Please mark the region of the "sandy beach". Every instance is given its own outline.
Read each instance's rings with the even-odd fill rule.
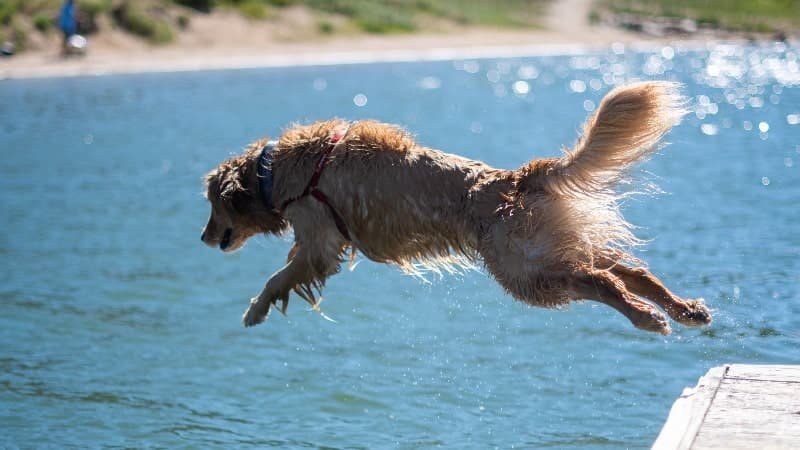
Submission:
[[[279,22],[255,22],[229,12],[194,16],[190,28],[179,35],[175,43],[162,47],[152,46],[114,29],[108,24],[102,24],[106,30],[102,34],[90,37],[89,51],[82,57],[63,58],[59,52],[59,37],[53,34],[48,42],[40,42],[39,50],[28,51],[12,57],[0,59],[0,79],[54,77],[131,73],[334,64],[389,61],[435,60],[460,58],[518,56],[579,53],[620,43],[633,48],[651,47],[668,43],[668,39],[629,32],[606,25],[593,25],[587,22],[592,0],[566,0],[553,3],[539,29],[514,30],[477,27],[451,27],[443,32],[400,35],[378,35],[360,34],[325,36],[295,32],[309,28],[310,17],[301,9],[292,12]],[[703,45],[704,40],[695,40],[689,45]]]

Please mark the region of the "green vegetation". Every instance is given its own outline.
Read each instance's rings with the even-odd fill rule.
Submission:
[[[329,35],[341,31],[357,31],[380,34],[413,32],[419,30],[436,30],[448,24],[502,27],[535,27],[544,8],[551,0],[76,0],[80,10],[79,29],[82,34],[90,34],[98,30],[98,17],[109,16],[113,25],[155,44],[163,44],[172,41],[177,33],[189,26],[193,14],[209,13],[220,8],[235,10],[243,16],[255,20],[279,20],[282,10],[291,7],[306,8],[315,16],[317,33]],[[29,33],[43,33],[53,28],[63,0],[0,0],[0,35],[23,42]]]
[[[382,33],[380,34],[414,31],[417,27],[412,13],[408,7],[411,2],[392,0],[381,1],[377,0],[306,0],[304,3],[313,8],[321,11],[348,17],[362,30],[371,33]]]
[[[188,15],[180,14],[177,18],[177,23],[178,27],[182,30],[186,29],[189,25],[191,21],[191,20]]]
[[[419,0],[414,2],[419,9],[441,18],[450,19],[463,24],[473,24],[490,26],[515,27],[535,26],[545,7],[550,2],[544,1],[509,0],[501,1],[471,1],[449,0]]]
[[[109,12],[111,9],[112,4],[112,0],[78,0],[79,10],[93,18],[101,14]]]
[[[154,11],[155,5],[148,5],[144,2],[131,0],[125,0],[117,7],[113,9],[112,14],[118,25],[132,33],[146,39],[153,44],[163,44],[172,41],[174,37],[171,27],[168,23],[156,16],[158,11]]]
[[[320,20],[317,25],[319,32],[323,34],[331,34],[335,31],[335,27],[333,23],[327,20]]]
[[[34,26],[37,30],[41,32],[45,32],[49,29],[53,22],[52,18],[42,14],[39,14],[34,17],[33,22]]]
[[[213,0],[175,0],[175,3],[203,12],[210,12],[216,2]]]
[[[263,1],[257,0],[246,0],[239,3],[238,8],[242,15],[251,19],[258,20],[262,20],[267,18],[269,14],[268,10],[268,6]]]
[[[721,29],[737,31],[769,32],[795,30],[800,26],[800,0],[598,0],[597,5],[598,9],[617,14],[629,14],[646,17],[685,18],[696,20],[699,24]]]
[[[408,32],[420,29],[425,19],[434,19],[466,25],[475,25],[513,27],[535,26],[549,0],[500,0],[484,1],[444,0],[304,0],[303,3],[312,8],[321,11],[348,17],[362,30],[371,33],[385,33]]]

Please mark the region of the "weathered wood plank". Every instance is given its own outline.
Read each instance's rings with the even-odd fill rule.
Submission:
[[[766,382],[758,380],[744,379],[732,379],[725,378],[721,383],[712,409],[719,408],[734,408],[744,410],[787,411],[800,412],[800,384],[783,382]]]
[[[800,366],[758,366],[738,364],[711,369],[698,383],[697,387],[691,389],[687,388],[671,409],[669,417],[653,447],[655,449],[689,449],[693,450],[766,448],[773,449],[800,449]]]
[[[741,378],[762,380],[769,381],[780,381],[800,383],[800,369],[798,366],[784,365],[753,365],[731,364],[725,378]]]
[[[752,448],[752,442],[761,439],[761,447],[776,448],[800,448],[800,384],[791,382],[764,381],[748,378],[730,379],[726,377],[723,381],[691,448],[695,450],[718,448],[721,444],[728,448]]]
[[[672,406],[667,420],[652,448],[656,450],[689,449],[698,431],[727,370],[727,366],[713,368],[704,376],[699,379],[696,388],[685,388],[680,396]]]
[[[718,431],[704,435],[703,441],[697,443],[690,448],[693,450],[796,450],[798,447],[797,437],[768,434],[755,434],[757,433],[746,434],[735,432],[718,430]]]

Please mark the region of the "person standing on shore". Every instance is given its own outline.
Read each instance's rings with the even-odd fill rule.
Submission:
[[[69,40],[73,35],[77,34],[77,25],[78,9],[73,0],[66,0],[62,6],[59,19],[59,26],[63,34],[62,53],[67,55],[68,51]]]

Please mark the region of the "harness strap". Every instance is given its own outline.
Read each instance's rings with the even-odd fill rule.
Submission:
[[[296,197],[290,198],[283,202],[280,208],[282,210],[286,208],[291,203],[305,196],[310,195],[327,206],[334,220],[336,226],[341,235],[347,240],[351,242],[351,237],[348,231],[346,224],[341,216],[332,205],[326,195],[318,189],[318,184],[325,167],[329,160],[329,156],[339,143],[346,133],[348,129],[344,129],[335,133],[330,139],[330,145],[324,150],[316,164],[312,176],[302,194]]]
[[[315,187],[311,192],[311,195],[319,201],[325,204],[328,208],[333,217],[336,226],[338,230],[346,240],[350,241],[352,240],[349,233],[345,223],[343,219],[333,207],[329,201],[326,195]]]

